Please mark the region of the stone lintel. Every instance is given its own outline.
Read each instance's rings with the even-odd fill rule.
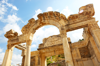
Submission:
[[[80,22],[73,24],[68,24],[64,27],[66,27],[66,30],[67,32],[72,31],[78,29],[83,28],[88,26],[88,24],[95,22],[95,18],[92,18],[92,19]]]
[[[26,48],[26,47],[21,45],[17,45],[14,47],[20,50],[25,50]]]
[[[38,56],[39,55],[39,51],[32,51],[31,53],[31,57],[34,56]]]

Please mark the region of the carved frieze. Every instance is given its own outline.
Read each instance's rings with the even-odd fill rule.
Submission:
[[[69,16],[68,17],[69,24],[73,24],[79,22],[89,20],[93,18],[92,16],[93,16],[95,12],[94,9],[93,4],[88,4],[88,5],[80,7],[79,12],[79,14],[73,14]]]
[[[34,18],[32,18],[28,21],[27,25],[24,26],[21,31],[22,31],[23,34],[27,34],[29,31],[36,23]]]

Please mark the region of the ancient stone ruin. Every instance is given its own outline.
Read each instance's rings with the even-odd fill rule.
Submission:
[[[94,9],[93,4],[88,4],[88,5],[80,7],[79,9],[79,13],[77,14],[70,15],[67,19],[63,14],[61,14],[58,12],[53,12],[53,11],[41,13],[37,16],[39,18],[36,20],[33,18],[31,18],[28,22],[28,24],[23,27],[21,31],[22,31],[22,34],[20,35],[16,32],[13,30],[9,30],[11,31],[6,32],[5,37],[8,38],[7,50],[6,50],[2,65],[3,66],[9,66],[11,65],[11,61],[13,50],[14,48],[18,48],[18,49],[22,50],[22,58],[23,56],[22,62],[22,66],[47,66],[46,61],[46,57],[55,55],[64,54],[65,58],[65,66],[100,66],[100,29],[97,23],[99,22],[95,20],[95,17],[93,17],[95,13]],[[43,43],[39,45],[37,51],[30,51],[32,40],[34,36],[33,36],[37,29],[38,29],[46,25],[52,25],[56,26],[59,30],[60,34],[58,35],[51,36],[43,39]],[[71,43],[71,41],[69,37],[68,39],[66,34],[67,32],[79,29],[81,28],[84,28],[83,35],[84,40],[80,42]],[[21,45],[21,43],[26,43],[26,46]]]

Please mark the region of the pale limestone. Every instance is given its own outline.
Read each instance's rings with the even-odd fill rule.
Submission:
[[[55,55],[64,54],[65,56],[65,60],[66,66],[100,66],[100,33],[100,29],[97,23],[99,21],[96,21],[94,17],[93,17],[95,13],[94,9],[93,4],[88,4],[88,5],[80,7],[79,9],[79,13],[68,16],[68,18],[63,14],[58,13],[60,12],[53,12],[53,11],[41,13],[38,16],[37,14],[38,19],[36,20],[33,18],[31,18],[28,22],[22,29],[22,33],[21,35],[14,31],[15,30],[11,30],[7,32],[6,31],[5,37],[8,38],[7,50],[6,50],[2,65],[3,66],[9,66],[11,65],[11,61],[13,49],[14,47],[20,49],[18,50],[22,50],[22,55],[23,59],[22,62],[22,66],[30,66],[30,58],[34,57],[35,58],[34,62],[36,62],[32,65],[37,66],[45,66],[47,65],[46,61],[46,57]],[[39,47],[37,51],[30,51],[31,47],[32,39],[33,41],[33,36],[37,29],[38,29],[46,25],[51,25],[56,26],[59,30],[60,34],[58,35],[54,35],[43,39],[43,43],[39,45]],[[84,40],[79,42],[71,43],[71,42],[70,38],[67,38],[66,32],[78,29],[81,29],[79,28],[84,28],[83,35]],[[22,46],[21,43],[26,43],[26,46]]]

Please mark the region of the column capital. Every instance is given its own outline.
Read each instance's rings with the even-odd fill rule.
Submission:
[[[32,40],[27,40],[26,43],[26,47],[27,45],[31,46],[32,42]]]
[[[14,47],[15,46],[11,44],[7,44],[7,49],[13,49]]]
[[[65,26],[62,26],[60,30],[60,33],[61,37],[66,37],[66,31]]]
[[[97,23],[99,22],[97,21],[93,22],[95,23],[90,23],[88,24],[88,28],[91,30],[99,29],[99,27]]]
[[[25,35],[26,41],[33,40],[33,33],[29,33]]]

